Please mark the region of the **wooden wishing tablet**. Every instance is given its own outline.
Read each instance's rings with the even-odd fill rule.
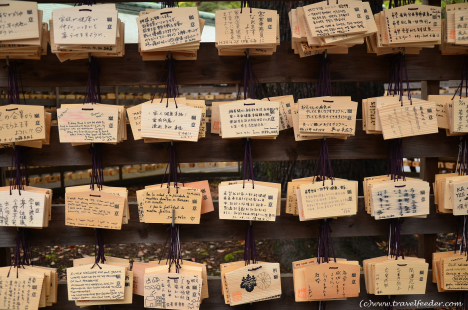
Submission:
[[[117,136],[118,130],[118,109],[97,105],[72,105],[57,110],[57,115],[59,130],[60,142],[65,143],[69,142],[74,143],[80,142],[95,143],[105,143],[118,142]]]
[[[276,212],[279,192],[278,189],[256,184],[252,185],[252,182],[246,183],[245,186],[243,184],[229,185],[223,185],[219,186],[219,218],[222,219],[244,220],[263,221],[276,221]]]
[[[105,305],[128,304],[132,304],[133,298],[133,294],[132,290],[133,286],[133,271],[128,271],[128,269],[125,273],[125,280],[124,297],[123,299],[107,300],[79,300],[75,301],[75,304],[80,307],[96,306]]]
[[[25,270],[21,268],[9,267],[0,268],[0,281],[2,284],[0,287],[0,296],[2,296],[0,303],[0,307],[4,309],[14,309],[19,310],[38,309],[40,304],[41,294],[45,277],[43,272],[41,272],[30,270]]]
[[[410,105],[409,101],[404,101],[402,106],[391,106],[379,108],[378,112],[382,126],[382,131],[384,140],[398,138],[421,135],[436,133],[438,133],[436,110],[435,103],[422,101]]]
[[[434,102],[436,105],[436,112],[438,127],[440,128],[449,129],[449,121],[448,116],[445,105],[449,102],[452,102],[452,95],[429,95],[428,97],[428,101]]]
[[[55,9],[53,12],[53,23],[56,30],[54,33],[54,43],[58,45],[116,45],[118,14],[114,4],[106,4],[104,5],[95,5],[88,8],[84,8],[80,6],[74,7],[69,7],[61,9]]]
[[[465,255],[452,255],[452,256],[441,258],[441,263],[442,270],[441,270],[443,289],[445,290],[464,291],[468,290],[468,262]]]
[[[394,260],[386,261],[381,263],[375,264],[374,278],[375,282],[375,295],[394,295],[417,294],[425,294],[426,288],[428,269],[428,264],[424,262],[405,259],[406,260]]]
[[[299,187],[300,196],[303,210],[303,218],[308,219],[329,218],[341,216],[347,216],[356,214],[357,190],[356,184],[350,181],[330,180],[325,180],[325,182],[321,181],[317,181],[311,184],[306,184]]]
[[[190,141],[194,142],[198,141],[199,131],[202,111],[197,108],[184,105],[169,104],[166,108],[167,103],[146,103],[142,105],[141,124],[141,137],[165,139],[181,141]]]
[[[373,185],[371,189],[372,197],[372,208],[374,219],[380,219],[404,217],[412,216],[425,215],[429,214],[429,196],[430,188],[428,182],[402,181],[397,182],[389,181]]]
[[[279,103],[271,101],[267,102],[260,100],[241,100],[225,104],[219,106],[222,136],[224,138],[240,138],[247,137],[270,136],[277,136],[279,133]]]
[[[82,192],[73,192],[65,194],[65,225],[69,226],[114,229],[120,230],[122,225],[122,220],[124,212],[125,198],[102,192],[88,191]]]
[[[330,263],[315,264],[305,267],[304,271],[308,296],[308,300],[319,300],[339,298],[355,297],[359,296],[360,286],[360,267],[358,262],[354,262],[357,264],[351,264],[351,262],[341,263],[330,262]]]
[[[0,191],[0,226],[21,227],[31,227],[38,228],[47,226],[49,214],[48,209],[46,206],[47,195],[35,192],[22,190],[20,194],[17,190],[12,190],[10,195],[10,191]]]
[[[299,122],[299,129],[302,135],[308,133],[315,134],[354,135],[355,130],[357,106],[357,102],[348,101],[331,97],[327,97],[319,98],[302,99],[298,100]]]
[[[126,268],[104,264],[99,265],[101,268],[93,264],[76,267],[67,268],[67,279],[68,299],[73,301],[80,300],[116,300],[124,298],[125,288],[125,282]]]
[[[36,2],[18,1],[0,1],[1,7],[0,34],[0,41],[26,39],[39,38],[39,31],[41,30],[38,25],[38,7]]]
[[[177,45],[186,44],[192,42],[200,41],[201,37],[201,32],[198,11],[196,7],[184,7],[182,8],[169,8],[158,10],[137,18],[137,22],[139,33],[139,39],[141,51],[150,51]]]
[[[464,182],[454,183],[452,186],[453,212],[453,215],[468,215],[468,181],[462,181]]]
[[[238,9],[222,10],[216,11],[215,16],[216,40],[218,46],[227,47],[246,46],[244,47],[257,46],[261,46],[267,44],[276,44],[277,26],[278,26],[277,11],[271,10],[252,8],[251,11],[248,9]]]
[[[367,31],[367,23],[365,19],[365,14],[363,8],[362,2],[358,1],[340,0],[339,3],[324,1],[305,6],[304,7],[305,19],[313,37],[325,37],[348,34],[363,33]]]
[[[292,112],[292,110],[294,106],[294,99],[293,95],[286,95],[288,96],[284,96],[265,98],[261,100],[268,101],[279,102],[279,130],[285,130],[293,127]]]
[[[467,106],[468,99],[464,98],[460,99],[459,98],[455,98],[452,103],[451,108],[451,124],[450,128],[452,132],[457,133],[468,133],[468,104]],[[468,21],[468,14],[466,19]],[[468,32],[467,35],[468,38]]]
[[[385,30],[388,37],[388,44],[424,42],[430,41],[431,42],[436,41],[439,45],[441,41],[441,8],[434,6],[411,4],[384,11],[385,21]]]
[[[0,143],[7,143],[28,141],[35,140],[42,140],[46,138],[46,134],[44,110],[44,106],[18,105],[7,105],[0,107]]]
[[[231,306],[270,299],[281,298],[281,285],[280,268],[279,263],[258,263],[245,266],[225,274],[225,277],[228,291],[229,301]]]
[[[164,274],[145,274],[144,279],[144,307],[147,308],[172,309],[182,309],[180,310],[199,309],[201,297],[202,279],[201,278],[175,273],[168,273]]]
[[[162,188],[153,189],[149,190],[144,193],[144,221],[147,223],[172,223],[172,210],[175,209],[175,224],[199,224],[201,212],[202,194],[199,189],[187,188],[162,187]]]
[[[281,215],[281,183],[273,183],[269,182],[255,181],[256,186],[257,184],[263,186],[270,187],[278,190],[278,194],[276,211],[276,215],[279,216]],[[219,184],[220,186],[229,185],[240,184],[244,184],[244,180],[232,180],[230,181],[226,181],[222,182]],[[245,180],[245,183],[251,183],[251,180]]]

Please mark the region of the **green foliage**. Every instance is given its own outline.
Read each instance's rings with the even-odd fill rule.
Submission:
[[[224,259],[225,262],[229,262],[233,260],[234,260],[235,257],[234,256],[232,253],[228,253],[230,254],[226,254],[223,259]]]
[[[223,10],[236,8],[240,8],[240,1],[229,1],[225,2],[219,1],[221,2],[201,2],[198,7],[198,10],[204,12],[214,13],[219,10]],[[179,2],[179,7],[191,7],[196,6],[196,2]]]

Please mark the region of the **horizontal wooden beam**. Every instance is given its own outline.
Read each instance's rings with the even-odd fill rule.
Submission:
[[[206,136],[197,142],[176,142],[180,163],[205,162],[231,162],[243,160],[243,141],[239,139],[223,139],[215,134],[211,134],[209,127]],[[252,157],[254,161],[273,161],[306,160],[319,159],[320,140],[295,142],[292,128],[281,132],[276,140],[253,140]],[[116,145],[103,145],[103,162],[105,166],[153,163],[167,163],[169,158],[168,143],[145,143],[141,140],[134,141],[129,124],[128,128],[128,140]],[[333,139],[328,139],[329,153],[332,159],[364,159],[387,158],[389,154],[389,141],[384,141],[382,135],[369,135],[362,131],[362,122],[358,120],[356,126],[356,135],[345,140]],[[68,166],[91,165],[91,156],[88,151],[89,146],[73,146],[69,143],[59,143],[58,126],[53,126],[51,132],[51,144],[40,149],[28,148],[28,166]],[[446,137],[445,131],[441,131],[437,134],[403,138],[403,156],[407,158],[442,157],[457,157],[459,137]],[[0,149],[0,167],[11,167],[11,148],[7,149]]]
[[[243,57],[219,56],[214,43],[202,43],[198,52],[198,59],[194,61],[178,61],[175,66],[178,83],[182,85],[195,84],[234,84],[241,83],[243,75]],[[260,82],[266,83],[316,82],[319,66],[319,57],[311,57],[301,58],[293,53],[290,42],[281,42],[273,56],[255,56],[253,62],[253,70]],[[157,84],[164,67],[164,61],[143,61],[139,54],[137,44],[126,44],[126,52],[123,58],[105,58],[98,60],[101,67],[100,81],[102,86],[137,85],[153,85]],[[22,79],[24,87],[53,87],[86,86],[88,73],[86,64],[87,60],[67,61],[61,64],[56,56],[49,51],[48,56],[43,56],[41,60],[22,60]],[[391,55],[381,56],[367,53],[366,46],[362,44],[351,48],[347,55],[330,55],[331,63],[331,77],[334,82],[369,81],[388,81]],[[407,55],[408,76],[411,81],[434,80],[460,79],[460,65],[463,61],[463,56],[442,56],[438,48],[422,50],[420,55]],[[0,87],[7,87],[7,70],[0,70]]]
[[[246,221],[226,220],[219,220],[218,206],[215,202],[215,211],[202,215],[200,225],[181,225],[180,234],[182,242],[219,241],[237,241],[245,239]],[[52,207],[52,217],[49,227],[34,231],[31,242],[35,246],[69,245],[94,244],[94,230],[90,228],[75,228],[65,225],[65,214],[64,205]],[[159,243],[165,242],[167,237],[167,225],[140,223],[136,204],[130,204],[130,223],[122,226],[122,230],[103,230],[103,239],[106,244]],[[266,239],[280,239],[313,238],[318,237],[318,221],[299,222],[299,217],[284,213],[285,207],[285,202],[283,198],[282,215],[278,217],[275,222],[254,222],[255,237],[259,240]],[[388,221],[384,220],[377,221],[365,212],[363,198],[360,198],[358,215],[339,218],[332,221],[332,237],[373,236],[386,236],[388,232]],[[445,233],[453,232],[456,226],[456,217],[450,214],[437,214],[432,203],[431,213],[426,219],[414,218],[406,218],[403,225],[403,234],[422,234]],[[17,234],[16,228],[0,227],[0,247],[16,247],[15,239]]]
[[[318,302],[295,302],[294,287],[293,278],[291,274],[284,274],[281,278],[281,287],[282,293],[281,298],[252,304],[254,309],[282,310],[286,309],[301,310],[314,310],[318,309]],[[379,305],[375,303],[388,301],[388,297],[384,296],[368,295],[365,288],[364,276],[361,273],[360,286],[360,293],[358,297],[351,298],[341,301],[328,301],[326,308],[329,310],[342,310],[383,309],[385,305]],[[457,301],[457,293],[439,293],[435,284],[431,283],[432,277],[432,271],[429,271],[425,295],[405,295],[395,296],[395,302],[405,302],[409,303],[417,301],[429,303],[434,302],[441,303],[438,308],[445,306],[444,303],[448,303]],[[200,307],[201,310],[233,309],[230,305],[225,305],[224,298],[221,294],[221,281],[220,277],[209,277],[208,282],[209,298],[203,301]],[[67,287],[65,282],[61,282],[58,286],[58,302],[50,309],[73,310],[77,308],[74,302],[68,300]],[[143,296],[133,295],[133,303],[128,305],[112,305],[111,309],[141,310],[144,306],[144,300]],[[405,306],[395,307],[397,309],[436,308],[433,306],[413,305],[409,304]],[[99,307],[89,307],[86,309],[97,310]],[[235,309],[246,309],[242,305]],[[367,306],[372,301],[374,306]],[[297,259],[306,259],[304,257]]]

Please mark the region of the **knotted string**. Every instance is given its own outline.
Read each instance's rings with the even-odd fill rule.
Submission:
[[[165,63],[165,66],[161,75],[158,83],[152,98],[151,103],[152,103],[157,93],[162,80],[165,73],[167,71],[166,83],[164,91],[161,97],[160,103],[162,103],[165,95],[167,99],[166,108],[169,104],[169,98],[173,98],[177,109],[177,104],[176,99],[179,95],[179,91],[178,89],[175,71],[175,67],[174,65],[176,61],[172,58],[170,50],[168,56]]]
[[[324,53],[319,55],[320,56],[319,65],[319,74],[317,90],[317,96],[319,97],[328,96],[332,96],[332,90],[330,72],[330,66],[331,62],[328,56],[326,50]]]
[[[403,107],[403,96],[405,91],[403,85],[405,79],[406,81],[406,93],[411,105],[412,105],[412,101],[411,97],[409,81],[406,63],[406,57],[404,51],[402,54],[401,52],[395,55],[390,63],[390,68],[389,81],[388,85],[387,94],[393,96],[399,95],[399,100]],[[404,78],[402,77],[404,73]]]
[[[167,183],[168,193],[170,193],[171,181],[174,182],[174,186],[176,189],[178,194],[178,190],[179,174],[181,174],[182,173],[175,145],[172,141],[169,146],[170,154],[168,163],[162,180],[161,187],[162,187],[165,181],[167,175]]]
[[[252,149],[252,139],[248,138],[247,138],[244,143],[244,152],[243,173],[243,188],[245,188],[245,181],[250,179],[252,182],[252,187],[254,190],[254,181],[255,179],[253,170]],[[249,170],[249,171],[248,175],[247,173],[247,166]]]
[[[252,61],[256,58],[250,57],[248,48],[245,53],[244,65],[243,80],[243,85],[244,101],[249,97],[249,91],[250,93],[250,98],[255,100],[256,96],[256,92],[259,87],[264,98],[268,98],[269,102],[270,100],[266,93],[264,86],[259,81],[255,75],[252,68]],[[237,93],[237,99],[239,100],[240,93]]]
[[[250,8],[250,13],[252,13],[252,0],[241,0],[241,13],[243,12],[243,8],[246,7]]]
[[[244,257],[245,265],[255,264],[257,263],[257,259],[256,246],[253,228],[252,222],[250,221],[247,223],[246,234],[244,252]]]
[[[94,190],[96,185],[98,190],[102,190],[104,179],[102,159],[102,153],[103,143],[92,143],[88,151],[92,156],[92,168],[90,188],[92,190]]]
[[[29,230],[25,228],[17,228],[17,232],[16,245],[15,251],[12,262],[12,265],[8,273],[7,277],[9,277],[12,268],[17,268],[17,279],[19,274],[18,269],[22,267],[31,265],[32,253],[30,239]]]
[[[90,55],[88,65],[88,73],[89,71],[87,85],[84,98],[83,103],[90,103],[95,104],[101,102],[100,81],[99,82],[100,68],[96,58]]]
[[[460,176],[467,175],[468,171],[468,159],[467,144],[467,140],[466,136],[462,136],[461,138],[460,136],[459,151],[457,160],[456,171]]]
[[[168,266],[168,271],[170,274],[172,265],[174,264],[177,273],[179,273],[181,266],[182,260],[182,256],[180,243],[179,230],[179,225],[172,224],[168,227],[166,231],[169,232],[166,241],[163,252],[159,258],[159,265],[165,254],[168,247],[168,254],[166,259],[166,263]],[[168,243],[170,239],[169,248]]]
[[[161,8],[171,8],[178,7],[178,3],[177,3],[173,0],[168,0],[161,2]]]
[[[29,179],[27,169],[27,164],[26,160],[27,158],[26,151],[26,147],[18,146],[14,146],[12,154],[12,158],[10,172],[10,195],[12,194],[12,190],[18,190],[19,195],[21,195],[21,190],[24,190],[24,186],[29,186]]]
[[[96,266],[97,266],[101,269],[103,268],[98,264],[104,264],[106,260],[105,257],[105,246],[103,240],[102,233],[102,229],[98,228],[95,228],[95,262],[91,268],[92,269]]]
[[[463,89],[463,84],[465,81],[465,97],[468,97],[468,58],[466,55],[463,62],[462,71],[462,76],[461,81],[454,94],[452,98],[453,101],[455,97],[458,93],[461,100],[462,97]]]
[[[397,181],[401,180],[405,181],[406,180],[405,176],[402,149],[402,138],[397,138],[399,139],[394,139],[390,140],[390,156],[387,168],[387,173],[391,178],[391,180]]]
[[[19,66],[20,64],[16,61],[7,61],[8,75],[8,79],[7,96],[6,105],[15,104],[20,104],[21,99],[20,94],[20,89],[21,87],[21,92],[23,99],[23,104],[26,104],[24,94],[22,83],[21,75],[19,72]]]
[[[321,142],[319,158],[316,165],[315,174],[316,178],[314,179],[317,181],[323,181],[323,185],[325,185],[325,181],[329,178],[332,182],[332,186],[333,185],[334,175],[329,154],[327,139],[325,137]]]
[[[81,6],[85,5],[88,6],[92,6],[92,5],[97,3],[96,0],[81,0],[74,3],[76,4],[73,6]]]
[[[390,230],[388,246],[388,256],[391,258],[395,257],[395,261],[396,260],[401,256],[402,259],[404,259],[404,253],[402,245],[401,238],[402,226],[403,220],[398,218],[395,218],[390,220]]]

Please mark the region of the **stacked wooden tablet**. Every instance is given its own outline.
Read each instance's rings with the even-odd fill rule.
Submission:
[[[435,182],[433,183],[434,193],[434,201],[437,206],[437,212],[442,213],[452,213],[455,215],[467,215],[468,213],[467,187],[468,183],[468,176],[461,173],[449,173],[445,174],[435,174]]]
[[[281,288],[281,284],[280,267],[279,263],[258,262],[253,264],[246,265],[246,261],[237,261],[220,265],[222,288],[222,294],[224,295],[225,303],[232,306],[280,298],[282,293]]]
[[[243,138],[266,139],[276,139],[279,133],[281,123],[284,130],[290,122],[285,114],[288,112],[293,102],[291,97],[286,96],[286,98],[280,97],[276,97],[278,101],[259,100],[251,99],[226,102],[215,102],[212,108],[212,115],[211,119],[212,125],[212,133],[216,133],[225,138]],[[281,118],[280,115],[280,105],[282,106],[281,111]]]
[[[65,195],[65,225],[77,227],[86,227],[112,229],[120,230],[123,223],[127,224],[130,217],[128,202],[128,192],[126,188],[120,187],[115,187],[103,186],[101,190],[90,190],[90,185],[82,185],[84,186],[67,187]]]
[[[105,256],[105,263],[95,264],[95,257],[90,257],[73,260],[73,267],[67,269],[67,279],[68,299],[74,301],[77,306],[82,307],[124,304],[131,304],[133,299],[133,284],[134,282],[133,273],[130,269],[130,264],[129,260],[107,256]]]
[[[336,300],[345,300],[349,297],[355,297],[359,296],[360,288],[360,266],[358,261],[349,261],[338,257],[335,262],[331,262],[327,263],[323,262],[319,264],[317,258],[312,258],[293,262],[294,293],[296,302]]]
[[[16,189],[11,190],[10,186],[3,187],[0,187],[0,226],[11,227],[38,228],[47,227],[51,217],[52,191],[51,189],[39,188],[28,186],[24,186],[24,189],[20,190]]]
[[[206,131],[206,106],[204,100],[186,100],[185,98],[167,99],[168,98],[145,102],[127,109],[127,112],[133,135],[135,140],[144,139],[145,143],[176,141],[189,141],[196,142],[200,138],[205,137]]]
[[[197,7],[176,7],[178,8],[152,9],[146,9],[146,11],[141,11],[139,17],[136,18],[139,34],[139,51],[144,60],[165,60],[170,50],[172,57],[177,60],[196,60],[201,38],[201,34],[205,23],[204,19],[199,18],[199,13]]]
[[[377,31],[377,26],[372,16],[372,12],[368,2],[344,0],[339,2],[324,1],[295,9],[292,9],[289,13],[289,20],[291,29],[292,47],[295,53],[302,57],[310,56],[323,53],[325,51],[331,54],[348,54],[348,48],[357,44],[364,44],[364,38],[374,35]],[[335,15],[337,11],[340,15],[339,22]]]
[[[10,59],[40,59],[42,55],[47,55],[47,43],[49,40],[49,34],[48,25],[42,22],[43,11],[39,10],[36,2],[16,1],[10,1],[2,0],[0,3],[0,9],[2,16],[0,23],[0,59],[4,59],[7,57]]]
[[[390,139],[429,134],[438,133],[436,106],[435,102],[418,99],[413,99],[409,100],[404,96],[402,97],[403,101],[400,101],[400,97],[398,95],[394,96],[387,96],[364,99],[362,104],[363,108],[363,129],[369,134],[383,134],[384,139]]]
[[[277,215],[280,216],[281,198],[281,184],[277,183],[264,182],[248,180],[223,181],[219,185],[219,219],[262,221],[275,221]]]
[[[406,178],[406,181],[400,180],[392,180],[390,175],[384,175],[365,178],[363,182],[365,206],[367,213],[374,217],[376,220],[380,219],[404,217],[420,217],[425,218],[429,213],[429,196],[430,190],[429,183],[418,179]]]
[[[292,111],[292,117],[294,128],[295,137],[296,141],[309,140],[327,138],[347,139],[350,136],[355,136],[355,131],[357,108],[357,102],[353,102],[350,97],[317,97],[313,98],[299,99],[297,105]]]
[[[245,51],[248,50],[250,55],[272,55],[276,50],[276,46],[280,44],[279,29],[279,16],[276,11],[263,9],[251,8],[220,10],[215,12],[215,17],[216,39],[215,44],[218,49],[219,56],[244,56]]]
[[[437,6],[430,6],[414,4],[407,5],[386,10],[374,15],[375,20],[378,32],[370,37],[366,42],[367,46],[367,51],[379,55],[397,53],[405,51],[406,54],[418,54],[422,48],[432,48],[436,45],[441,44],[442,34],[441,8]]]
[[[1,306],[4,309],[37,309],[50,306],[57,303],[57,299],[58,277],[56,268],[52,268],[36,266],[22,266],[18,267],[4,267],[0,268],[0,281],[2,284],[0,287],[0,293],[2,297]]]
[[[164,260],[161,261],[151,261],[147,263],[134,262],[132,270],[134,275],[133,293],[137,295],[144,296],[144,302],[145,308],[174,309],[198,309],[201,301],[209,297],[208,288],[207,269],[205,264],[182,260],[180,266],[179,272],[176,274],[176,267],[172,264],[169,272],[168,261]],[[172,288],[172,294],[168,294],[168,288]]]
[[[175,224],[200,224],[200,215],[214,210],[208,181],[198,181],[198,182],[170,184],[169,188],[167,184],[160,184],[147,186],[142,190],[136,191],[139,215],[140,222],[151,223],[172,223],[173,213],[175,217]]]
[[[37,148],[42,148],[43,145],[50,145],[50,134],[52,114],[44,112],[44,106],[23,105],[11,104],[0,107],[0,113],[4,116],[0,120],[0,125],[3,134],[0,138],[0,148],[11,147],[13,143],[16,145]],[[22,128],[22,130],[18,130],[18,128]]]
[[[109,105],[96,103],[96,104],[87,103],[85,104],[62,104],[60,109],[57,110],[57,118],[58,120],[60,143],[72,143],[72,145],[80,145],[92,143],[104,143],[115,144],[123,141],[127,139],[126,122],[126,111],[124,106]]]
[[[442,36],[443,36],[440,48],[442,55],[449,55],[468,54],[468,32],[464,26],[466,18],[468,18],[468,3],[455,3],[445,5],[445,20],[443,20]]]
[[[433,273],[432,282],[437,284],[438,292],[461,291],[466,291],[468,288],[468,283],[464,279],[468,271],[468,263],[466,255],[461,254],[457,251],[450,251],[446,252],[439,252],[433,253],[432,260],[432,265]]]
[[[118,18],[118,13],[114,4],[101,4],[103,5],[84,6],[80,6],[58,9],[54,10],[52,15],[53,19],[49,21],[50,31],[51,47],[52,53],[55,53],[61,62],[68,60],[83,59],[88,59],[89,55],[97,57],[122,57],[125,53],[124,30],[125,25]]]
[[[399,258],[397,259],[387,256],[380,257],[364,260],[363,265],[366,289],[368,294],[383,295],[408,295],[425,294],[428,272],[428,264],[424,259],[411,257]]]
[[[304,221],[320,219],[331,218],[354,215],[357,213],[358,205],[357,195],[359,182],[336,178],[332,180],[328,179],[321,181],[317,180],[317,177],[307,177],[309,178],[295,179],[288,183],[286,205],[286,213],[295,215],[299,215],[300,221]]]

